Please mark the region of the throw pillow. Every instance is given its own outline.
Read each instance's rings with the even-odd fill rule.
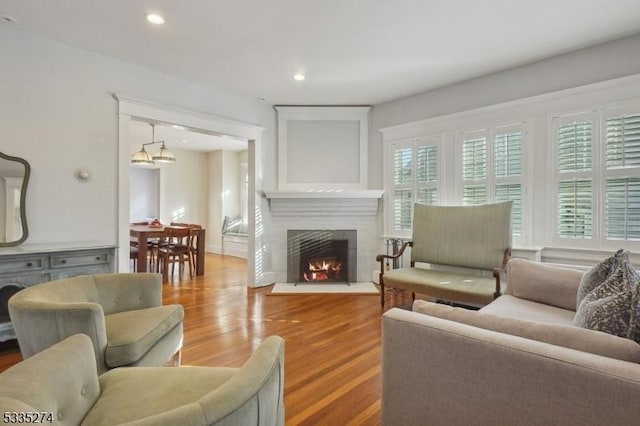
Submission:
[[[640,277],[631,265],[629,258],[629,252],[622,252],[618,251],[609,265],[614,268],[603,282],[598,284],[585,294],[576,311],[575,324],[581,327],[601,331],[618,336],[628,338],[640,343],[640,328],[637,323],[638,297],[640,282]]]
[[[620,249],[612,256],[606,259],[595,266],[584,274],[580,282],[577,293],[577,300],[576,307],[580,305],[585,296],[608,279],[619,266],[621,259],[624,255],[624,250]]]

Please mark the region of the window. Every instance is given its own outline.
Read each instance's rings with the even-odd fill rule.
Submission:
[[[412,228],[412,216],[414,203],[429,204],[438,204],[440,196],[440,169],[440,137],[431,137],[410,140],[391,144],[392,178],[391,227],[394,233],[409,234]]]
[[[602,111],[571,117],[560,117],[555,119],[554,132],[557,181],[556,214],[556,237],[563,240],[593,240],[591,246],[606,245],[606,241],[640,241],[640,111],[619,111]]]
[[[563,238],[587,239],[592,237],[592,154],[593,124],[589,121],[573,121],[559,125],[556,133],[557,143],[557,163],[559,178],[558,182],[557,235]]]
[[[640,241],[640,113],[628,114],[615,117],[610,117],[605,120],[605,161],[606,165],[605,200],[605,237],[609,240],[629,240]]]
[[[475,205],[496,202],[513,201],[512,214],[512,222],[513,236],[522,237],[523,219],[522,201],[523,197],[523,161],[522,150],[524,130],[522,126],[510,126],[460,134],[462,149],[462,204],[467,205]]]

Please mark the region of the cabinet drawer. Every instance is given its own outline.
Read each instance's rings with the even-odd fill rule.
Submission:
[[[108,254],[105,252],[96,252],[98,253],[86,254],[88,253],[80,254],[75,254],[55,255],[51,256],[51,268],[61,268],[81,266],[96,265],[108,264],[109,260]]]
[[[3,259],[3,261],[0,265],[0,274],[9,273],[15,273],[41,270],[46,269],[46,257],[40,256],[36,256],[32,257],[20,257]]]
[[[42,272],[41,273],[29,274],[17,274],[9,276],[4,277],[0,277],[0,287],[6,284],[16,284],[21,286],[26,287],[44,282],[49,281],[50,278],[48,273]]]

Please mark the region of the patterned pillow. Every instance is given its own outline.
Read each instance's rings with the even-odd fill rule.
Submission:
[[[585,296],[609,278],[619,266],[622,258],[624,255],[624,250],[620,249],[612,256],[606,259],[595,266],[584,274],[580,282],[577,293],[577,301],[576,306],[579,306]]]
[[[629,252],[619,252],[613,258],[611,265],[615,265],[614,269],[609,273],[605,280],[595,286],[585,294],[577,309],[574,322],[577,326],[600,331],[634,340],[640,344],[640,327],[638,315],[638,310],[640,283],[640,276],[631,265],[629,258]],[[601,271],[607,270],[606,264],[602,269],[598,269],[599,265],[594,268],[595,273],[602,277]],[[602,263],[609,264],[611,258]]]

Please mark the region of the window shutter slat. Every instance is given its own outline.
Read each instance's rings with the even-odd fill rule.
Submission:
[[[622,167],[635,167],[640,166],[640,114],[614,118],[606,120],[606,162],[607,168]]]
[[[512,229],[513,235],[522,236],[522,185],[518,183],[519,184],[502,184],[496,185],[495,192],[495,198],[496,202],[513,201],[512,208]]]
[[[566,238],[589,239],[592,237],[592,185],[590,179],[576,179],[570,180],[560,181],[558,191],[558,218],[557,230],[558,236]]]
[[[585,122],[576,122],[560,126],[557,133],[557,143],[558,169],[560,173],[565,172],[586,171],[591,169],[592,163],[592,123],[589,121]]]
[[[522,154],[521,150],[522,136],[522,132],[513,132],[515,133],[501,134],[497,134],[495,141],[495,176],[499,177],[520,176],[522,172]]]
[[[606,180],[606,238],[612,240],[640,240],[640,178],[633,178],[626,177],[622,178],[611,178]]]

